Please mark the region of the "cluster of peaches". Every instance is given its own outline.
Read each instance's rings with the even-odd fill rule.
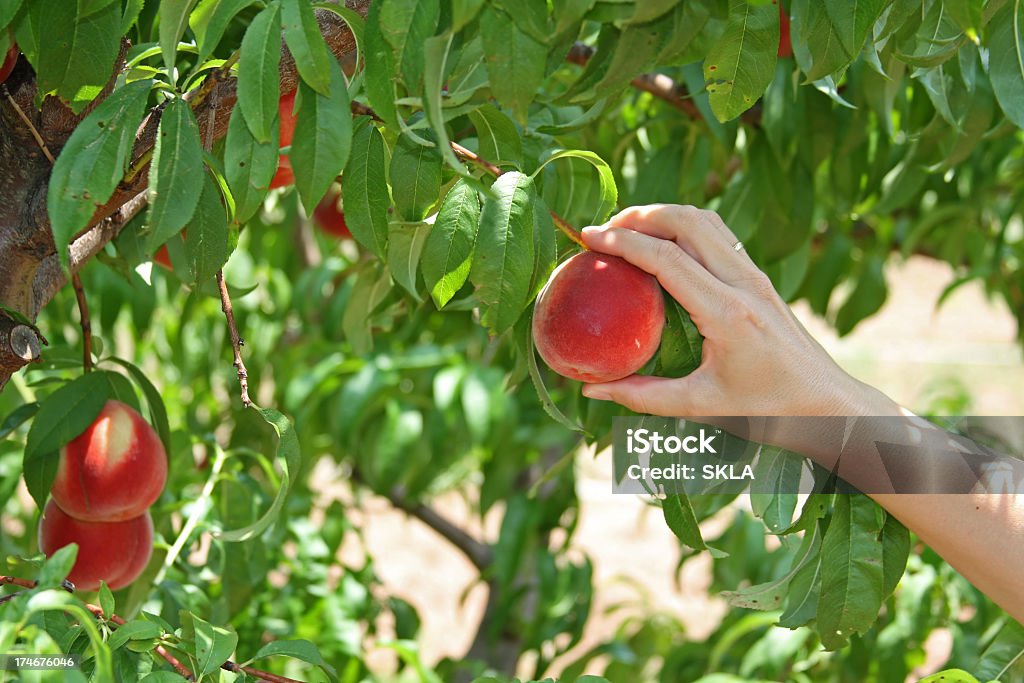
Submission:
[[[163,445],[153,428],[129,405],[110,399],[90,426],[61,450],[58,470],[39,527],[39,547],[48,557],[61,548],[71,544],[78,545],[77,558],[68,578],[78,591],[98,590],[102,580],[112,590],[120,589],[135,580],[145,569],[152,553],[153,526],[149,508],[161,495],[167,479],[167,459]]]

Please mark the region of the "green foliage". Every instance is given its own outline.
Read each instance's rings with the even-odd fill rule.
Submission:
[[[578,647],[594,605],[593,566],[572,547],[578,509],[574,464],[580,444],[604,443],[616,408],[580,399],[578,386],[540,368],[529,335],[531,305],[556,263],[578,248],[554,226],[600,224],[617,208],[640,203],[688,203],[718,210],[787,300],[803,298],[845,335],[886,301],[885,267],[893,258],[923,253],[954,265],[960,284],[978,278],[1023,321],[1021,217],[1024,9],[1020,1],[789,1],[794,58],[780,57],[778,5],[744,0],[372,1],[365,21],[342,7],[318,8],[303,0],[191,0],[152,2],[0,0],[0,28],[11,27],[44,95],[59,97],[84,117],[59,151],[46,201],[60,260],[126,174],[146,171],[130,146],[148,108],[160,121],[149,170],[150,210],[82,273],[92,310],[98,369],[82,375],[74,296],[62,291],[38,320],[54,343],[0,398],[0,505],[23,532],[0,535],[10,570],[40,579],[41,586],[0,606],[0,651],[88,653],[80,680],[179,680],[154,651],[160,644],[210,680],[230,656],[308,680],[389,680],[366,661],[371,650],[391,649],[402,680],[504,680],[481,662],[424,662],[416,642],[422,622],[414,604],[385,593],[363,535],[353,491],[381,494],[411,509],[456,490],[497,530],[478,569],[493,597],[480,641],[491,645],[514,633],[514,659],[533,663],[535,679],[561,669],[565,681],[905,680],[922,662],[928,634],[948,628],[956,642],[945,671],[925,681],[1017,680],[1023,632],[865,497],[821,492],[799,505],[790,485],[806,466],[784,450],[762,456],[749,516],[725,509],[732,501],[709,493],[658,501],[682,562],[705,549],[713,556],[714,587],[733,607],[707,641],[691,638],[679,623],[639,597],[604,642],[582,653]],[[74,553],[41,561],[33,535],[34,517],[13,492],[22,477],[37,506],[43,506],[61,447],[88,426],[108,398],[141,402],[170,453],[170,482],[154,511],[158,552],[136,586],[96,597],[105,616],[92,617],[81,600],[58,589]],[[268,190],[278,164],[281,39],[298,69],[293,189]],[[681,377],[699,366],[703,339],[687,312],[671,301],[662,347],[649,372]],[[223,140],[200,140],[193,89],[225,63],[238,88]],[[251,389],[264,408],[240,407],[214,275],[223,268],[233,297]],[[327,11],[342,15],[355,31],[363,61],[349,74],[332,58],[315,21]],[[309,231],[309,214],[338,181],[352,241],[339,245]],[[686,90],[673,106],[630,85],[644,71],[656,71]],[[716,513],[735,516],[718,538],[704,539],[701,524]],[[150,271],[148,257],[166,242],[175,271]],[[564,60],[576,40],[595,50],[583,66]],[[122,36],[130,41],[123,76],[111,78]],[[351,104],[370,105],[377,116],[350,116]],[[340,558],[343,541],[357,548],[358,561]]]

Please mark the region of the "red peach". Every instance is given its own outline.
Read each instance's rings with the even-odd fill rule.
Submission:
[[[346,224],[344,214],[338,205],[340,193],[332,188],[314,209],[313,216],[316,223],[324,232],[340,238],[351,238],[351,233]]]
[[[16,65],[19,54],[19,50],[17,44],[12,40],[10,46],[0,67],[0,83],[5,82]]]
[[[532,326],[533,340],[542,358],[556,372],[566,377],[586,382],[606,382],[629,376],[643,367],[658,350],[665,322],[665,312],[662,290],[656,278],[618,257],[588,251],[573,256],[555,270],[537,299]]]
[[[153,262],[163,267],[168,270],[172,270],[172,266],[170,260],[169,253],[166,245],[162,245],[153,258]]]
[[[152,553],[153,527],[149,511],[137,517],[119,522],[89,522],[78,520],[66,514],[52,500],[46,505],[38,530],[40,549],[49,557],[60,548],[73,543],[79,545],[77,558],[67,578],[81,591],[93,591],[99,589],[101,579],[113,590],[120,589],[135,580],[145,569]]]
[[[790,20],[789,16],[783,7],[781,1],[779,2],[780,24],[780,40],[777,55],[780,57],[787,58],[793,55],[790,32]]]
[[[281,97],[279,101],[279,143],[281,147],[288,147],[292,144],[296,122],[296,118],[293,112],[296,93],[294,90]],[[269,186],[272,189],[286,186],[294,183],[294,176],[288,155],[281,155],[279,159],[279,166]]]
[[[121,521],[137,517],[159,498],[166,482],[167,462],[165,450],[156,432],[135,410],[120,401],[109,400],[91,426],[61,450],[59,467],[51,492],[55,503],[66,513],[82,521]]]

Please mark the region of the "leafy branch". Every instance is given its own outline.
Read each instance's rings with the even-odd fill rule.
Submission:
[[[238,673],[244,673],[270,683],[301,683],[300,681],[268,672],[257,668],[238,664],[229,659],[219,665],[222,670]],[[179,674],[191,682],[196,680],[191,670],[176,657],[163,645],[157,645],[154,651]],[[5,575],[1,575],[0,584],[20,586],[25,589],[4,597],[0,600],[0,604],[18,597],[28,594],[39,585],[36,581]],[[117,627],[125,626],[128,622],[123,618],[115,614],[107,616],[101,606],[89,603],[83,603],[86,609],[99,620],[105,620],[113,624]],[[72,584],[64,580],[61,587],[68,592],[73,594],[75,590]]]

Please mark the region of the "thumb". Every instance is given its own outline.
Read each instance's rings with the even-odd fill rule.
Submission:
[[[624,379],[604,383],[584,384],[582,391],[583,395],[591,399],[613,401],[639,413],[672,417],[682,417],[691,416],[700,411],[700,401],[695,390],[694,375],[675,379],[637,375],[633,375]]]

